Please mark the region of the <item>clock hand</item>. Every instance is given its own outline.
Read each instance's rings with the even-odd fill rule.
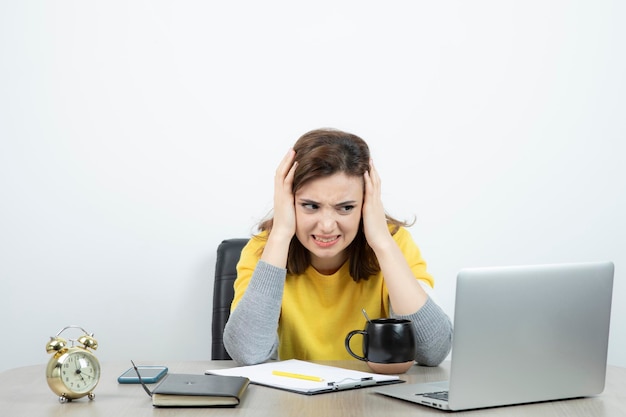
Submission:
[[[77,357],[75,357],[74,360],[76,367],[76,369],[75,374],[79,376],[82,381],[85,382],[85,379],[83,375],[81,366],[80,359]]]
[[[81,375],[86,376],[92,379],[94,379],[94,375],[92,371],[92,373],[88,373],[83,371],[81,371]]]

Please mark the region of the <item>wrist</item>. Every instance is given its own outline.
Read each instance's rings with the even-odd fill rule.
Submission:
[[[289,229],[282,229],[279,227],[272,227],[268,235],[267,241],[277,245],[289,245],[294,235],[293,231]]]
[[[368,239],[368,243],[377,256],[379,256],[383,253],[390,249],[397,248],[397,244],[390,233],[385,235],[381,236],[374,239]]]
[[[261,256],[261,259],[269,264],[273,265],[280,268],[286,268],[287,261],[290,242],[293,234],[280,233],[273,228],[269,235]]]

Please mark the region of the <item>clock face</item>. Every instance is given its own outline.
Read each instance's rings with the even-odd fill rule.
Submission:
[[[95,357],[90,353],[81,349],[76,350],[72,350],[66,354],[66,358],[59,361],[59,376],[61,381],[66,388],[73,393],[82,394],[88,393],[92,391],[98,383],[100,376],[100,368],[99,363]]]

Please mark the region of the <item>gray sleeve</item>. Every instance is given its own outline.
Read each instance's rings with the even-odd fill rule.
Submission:
[[[410,315],[403,316],[392,314],[393,317],[408,319],[412,320],[416,334],[417,347],[416,362],[421,365],[428,366],[438,366],[447,356],[450,352],[452,343],[452,335],[453,331],[451,321],[442,309],[429,297],[427,301],[421,309]]]
[[[259,260],[250,280],[248,287],[226,323],[223,338],[225,348],[233,360],[242,365],[248,365],[261,363],[277,355],[278,339],[277,331],[286,274],[286,269],[279,268]]]

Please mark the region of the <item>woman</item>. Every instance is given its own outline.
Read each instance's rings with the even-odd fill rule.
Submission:
[[[404,224],[385,214],[381,198],[381,184],[379,176],[371,160],[368,146],[360,137],[339,130],[323,129],[305,133],[283,158],[275,173],[273,217],[259,224],[260,232],[244,247],[239,263],[231,314],[224,332],[224,344],[231,357],[239,363],[246,365],[260,363],[271,358],[313,360],[329,360],[352,359],[345,349],[344,338],[350,330],[364,328],[363,308],[372,317],[394,317],[411,319],[415,328],[418,348],[415,360],[422,365],[437,366],[450,352],[452,331],[451,321],[427,293],[434,283],[418,250]]]

